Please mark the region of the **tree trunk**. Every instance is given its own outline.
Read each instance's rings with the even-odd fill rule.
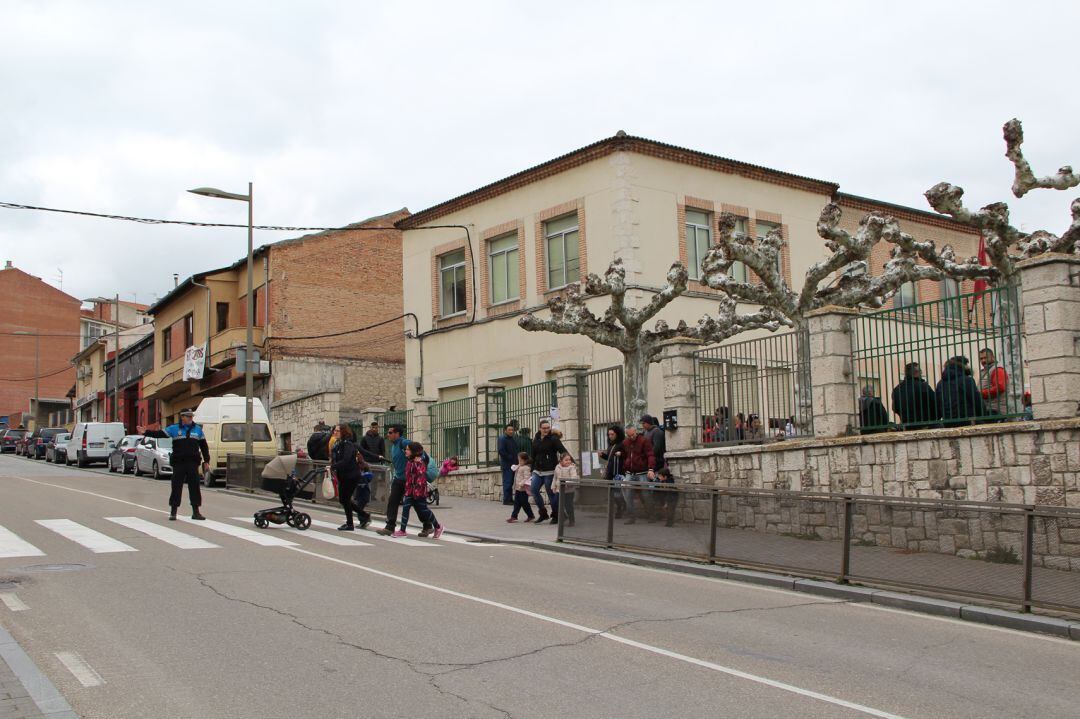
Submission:
[[[624,424],[637,423],[641,416],[647,412],[648,406],[648,376],[652,355],[640,347],[632,352],[624,352],[623,380],[624,414]]]

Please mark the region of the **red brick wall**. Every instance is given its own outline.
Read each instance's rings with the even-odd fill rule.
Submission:
[[[0,270],[0,354],[3,358],[0,374],[2,378],[30,378],[21,382],[0,381],[0,414],[10,414],[26,409],[34,391],[35,359],[35,337],[11,336],[14,331],[29,331],[64,336],[41,336],[40,341],[40,396],[62,400],[74,383],[74,370],[69,361],[79,351],[80,307],[79,300],[16,268]]]
[[[369,325],[401,315],[403,311],[402,234],[399,230],[368,230],[355,229],[322,233],[297,241],[273,245],[270,251],[271,353],[404,362],[403,319],[369,331],[317,340],[289,341],[278,338],[336,333]],[[367,226],[388,227],[408,215],[405,210],[367,221]],[[410,278],[410,282],[430,282],[427,276]],[[243,322],[242,311],[236,315]]]

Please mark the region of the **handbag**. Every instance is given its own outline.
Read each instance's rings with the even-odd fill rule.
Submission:
[[[331,471],[327,467],[322,482],[322,493],[325,498],[330,499],[338,498],[337,485],[332,475]]]

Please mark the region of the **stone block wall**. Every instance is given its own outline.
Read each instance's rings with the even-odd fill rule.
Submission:
[[[455,496],[501,502],[502,496],[501,471],[497,468],[471,468],[458,470],[445,477],[440,477],[438,483],[440,494],[447,496]]]
[[[270,419],[280,443],[283,435],[291,435],[292,451],[305,448],[314,427],[321,420],[332,425],[342,420],[341,413],[341,394],[337,392],[315,392],[272,403],[270,411]]]

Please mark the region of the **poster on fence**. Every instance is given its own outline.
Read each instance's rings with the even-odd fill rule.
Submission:
[[[592,453],[588,451],[581,452],[581,459],[580,476],[585,477],[591,474],[592,470],[592,466],[591,461]]]
[[[204,377],[204,373],[205,357],[206,349],[205,345],[196,345],[187,348],[185,352],[182,378],[183,381],[200,380]]]

